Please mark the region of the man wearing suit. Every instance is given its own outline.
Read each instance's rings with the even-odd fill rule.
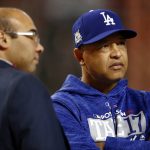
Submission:
[[[19,9],[13,8],[0,8],[0,150],[66,150],[64,136],[57,121],[51,102],[49,99],[49,94],[48,92],[40,81],[32,75],[26,72],[34,72],[39,61],[39,55],[43,52],[44,48],[40,43],[36,28],[31,18],[23,11]]]

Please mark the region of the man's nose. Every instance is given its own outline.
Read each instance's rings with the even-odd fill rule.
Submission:
[[[113,58],[117,58],[121,57],[121,52],[119,47],[116,43],[112,43],[111,48],[111,57]]]
[[[40,43],[39,42],[36,48],[36,51],[40,53],[42,53],[44,50],[44,48],[42,44]]]

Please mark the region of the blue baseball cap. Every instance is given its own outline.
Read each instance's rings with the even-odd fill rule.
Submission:
[[[135,31],[127,29],[124,27],[120,18],[115,12],[108,10],[100,9],[96,9],[98,10],[90,10],[89,12],[85,13],[78,18],[75,22],[72,28],[73,38],[74,36],[75,47],[77,48],[82,45],[93,43],[103,39],[112,34],[117,32],[127,39],[135,37],[137,34]]]

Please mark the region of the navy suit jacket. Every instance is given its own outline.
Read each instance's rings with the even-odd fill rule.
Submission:
[[[48,92],[40,81],[32,75],[18,70],[13,67],[5,62],[0,60],[0,150],[65,150],[66,148],[64,140],[63,134],[57,121],[52,105],[51,101],[49,99],[49,94]]]

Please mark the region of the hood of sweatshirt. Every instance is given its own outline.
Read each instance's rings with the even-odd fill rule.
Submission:
[[[107,94],[105,94],[97,90],[90,86],[91,85],[86,84],[80,80],[81,79],[76,77],[76,76],[69,74],[64,82],[62,86],[57,92],[69,92],[81,95],[88,95],[90,96],[95,95],[108,96],[112,96],[117,95],[121,92],[126,89],[127,85],[127,80],[123,79],[119,81],[117,85]]]

